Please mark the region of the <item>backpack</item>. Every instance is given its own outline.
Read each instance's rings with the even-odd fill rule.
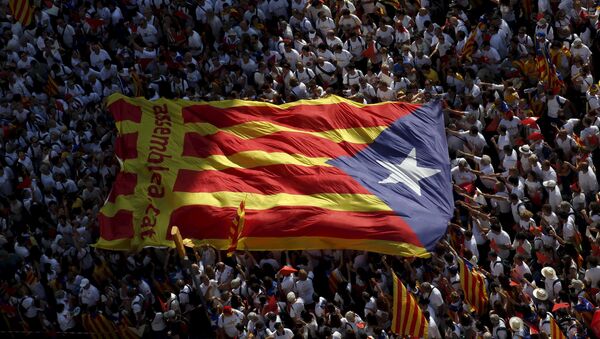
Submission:
[[[194,305],[192,306],[197,306],[201,304],[201,300],[200,297],[197,292],[191,285],[187,284],[184,286],[187,286],[189,288],[190,292],[185,292],[183,291],[179,293],[183,293],[188,294],[189,304]]]
[[[517,206],[517,211],[519,210],[520,206],[524,206],[528,211],[533,211],[533,205],[530,199],[526,197],[525,197],[523,198],[522,198],[520,203]]]
[[[288,312],[286,308],[287,307],[281,307],[281,304],[278,303],[279,314],[281,321],[284,325],[285,327],[290,328],[294,328],[295,324],[294,320]]]

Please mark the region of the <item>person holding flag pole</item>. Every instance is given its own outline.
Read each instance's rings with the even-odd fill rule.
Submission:
[[[213,335],[210,324],[210,319],[207,310],[208,310],[206,301],[200,290],[199,286],[201,285],[198,275],[192,273],[192,263],[187,256],[182,237],[180,232],[177,226],[173,226],[171,230],[177,253],[183,266],[190,275],[191,275],[194,286],[194,293],[196,293],[201,304],[193,311],[196,315],[192,318],[199,323],[198,328],[202,331],[206,331],[206,333],[199,333],[201,337],[204,335],[209,336]]]

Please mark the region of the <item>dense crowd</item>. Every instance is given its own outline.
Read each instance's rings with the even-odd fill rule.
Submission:
[[[449,1],[363,0],[226,0],[30,1],[36,7],[31,25],[25,26],[11,16],[7,0],[0,1],[0,284],[1,330],[25,333],[89,333],[102,330],[89,325],[91,319],[131,328],[150,337],[247,338],[390,338],[392,269],[417,297],[429,324],[429,338],[470,338],[549,337],[551,316],[569,338],[595,337],[590,320],[600,297],[600,200],[596,170],[600,165],[600,118],[598,9],[594,0],[463,0]],[[103,98],[117,92],[132,96],[217,100],[240,98],[280,103],[335,94],[365,103],[395,100],[413,102],[443,100],[457,211],[446,236],[429,259],[390,257],[353,251],[238,252],[232,259],[208,246],[188,250],[192,267],[183,266],[174,251],[149,248],[137,253],[107,252],[90,247],[98,237],[97,214],[120,167],[113,153],[114,123],[103,107]],[[479,315],[465,302],[456,261],[464,256],[485,275],[489,302],[487,311]],[[551,67],[540,67],[540,57],[545,57]]]

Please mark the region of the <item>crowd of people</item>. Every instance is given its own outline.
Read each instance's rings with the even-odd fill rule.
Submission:
[[[0,276],[0,334],[5,335],[89,335],[113,328],[135,329],[126,333],[159,338],[391,338],[391,271],[396,272],[418,300],[429,323],[429,338],[470,338],[549,337],[552,317],[568,338],[596,337],[591,320],[600,299],[600,201],[597,172],[600,165],[600,70],[598,26],[599,7],[592,0],[457,0],[453,2],[430,0],[165,0],[29,1],[34,9],[32,23],[25,26],[11,15],[7,0],[0,7]],[[238,253],[231,259],[208,245],[190,250],[191,267],[182,264],[174,251],[149,248],[137,253],[108,252],[91,247],[98,237],[97,214],[120,167],[113,153],[114,123],[103,107],[103,99],[115,92],[154,99],[160,97],[199,100],[249,99],[280,103],[335,94],[365,103],[397,100],[418,103],[441,99],[443,103],[457,210],[444,239],[428,259],[394,257],[365,252],[339,250]],[[485,277],[489,301],[485,312],[475,312],[465,300],[457,268],[460,257],[468,259]]]

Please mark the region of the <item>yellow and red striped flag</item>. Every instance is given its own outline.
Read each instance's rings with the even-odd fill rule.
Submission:
[[[467,58],[471,57],[475,52],[476,48],[475,43],[476,45],[477,28],[474,28],[473,30],[467,39],[460,54],[460,57],[464,59]]]
[[[28,26],[31,22],[33,18],[34,10],[33,6],[31,6],[29,0],[9,0],[9,6],[12,14],[14,18],[18,21],[24,26]]]
[[[227,256],[231,257],[237,249],[238,243],[239,238],[241,237],[241,233],[243,229],[245,220],[245,200],[242,200],[237,211],[237,215],[232,222],[230,229],[230,240],[231,242],[229,247],[227,250]]]
[[[81,317],[83,325],[86,331],[90,333],[90,337],[94,339],[100,339],[113,338],[118,339],[119,336],[116,330],[115,324],[100,313],[91,314],[86,312]]]
[[[48,80],[46,85],[44,88],[44,90],[48,96],[52,97],[56,96],[59,92],[59,88],[58,85],[55,80],[52,76],[48,76]]]
[[[137,72],[132,68],[132,70],[130,73],[132,79],[134,96],[137,97],[141,97],[145,95],[144,86],[144,82],[143,80]]]
[[[366,105],[335,96],[315,100],[294,102],[279,106],[268,103],[235,100],[208,102],[194,102],[182,100],[131,98],[119,94],[108,97],[107,106],[114,118],[119,133],[115,141],[115,153],[122,162],[122,170],[117,176],[106,203],[99,215],[100,233],[99,248],[118,250],[134,250],[149,246],[173,246],[172,227],[177,226],[183,238],[210,244],[221,251],[231,246],[231,220],[236,217],[240,201],[245,200],[244,236],[238,237],[237,246],[251,251],[284,249],[347,249],[366,250],[395,255],[426,257],[445,233],[454,208],[443,116],[440,104],[434,102],[423,105],[395,102]]]
[[[550,320],[551,338],[554,339],[567,339],[567,338],[556,321],[555,320],[551,315]]]
[[[485,277],[479,272],[476,269],[469,261],[463,258],[458,258],[458,261],[460,269],[460,279],[461,287],[463,291],[465,299],[475,310],[479,315],[486,311],[488,300],[485,284]]]
[[[395,273],[392,273],[393,277],[393,312],[392,325],[391,329],[393,333],[402,336],[408,336],[411,338],[428,338],[428,328],[429,324],[412,293],[408,292],[406,288],[396,275]]]

